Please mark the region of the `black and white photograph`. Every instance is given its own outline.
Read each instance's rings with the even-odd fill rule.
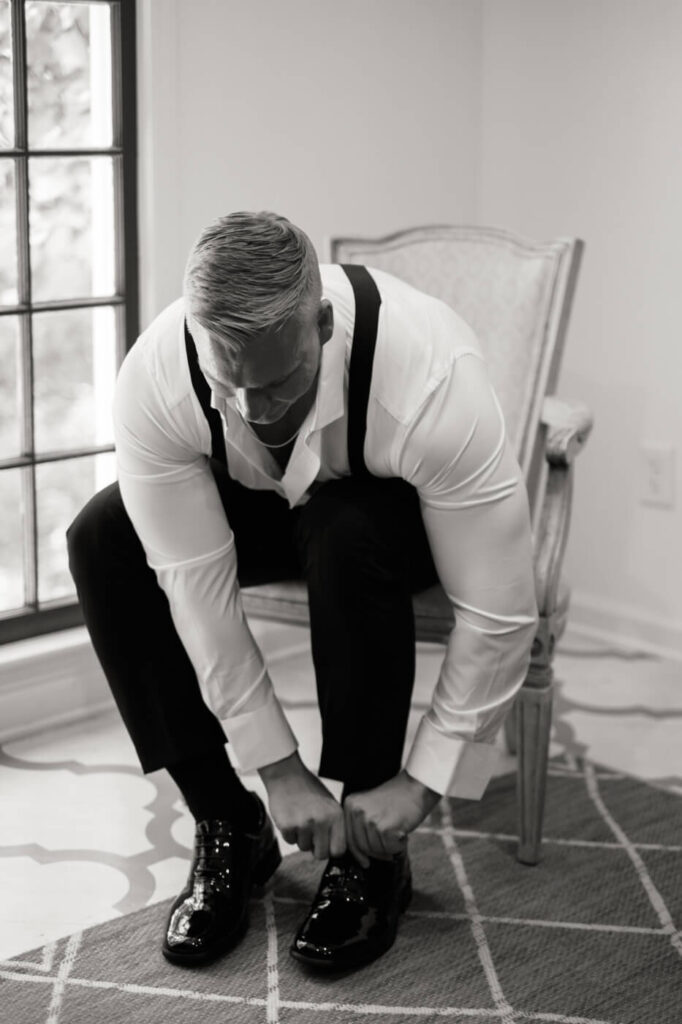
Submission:
[[[682,1024],[682,4],[677,0],[0,0],[0,1019],[8,1024],[487,1024]]]

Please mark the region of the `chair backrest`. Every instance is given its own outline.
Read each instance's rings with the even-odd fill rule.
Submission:
[[[335,237],[329,241],[327,257],[331,263],[361,263],[381,269],[448,303],[475,331],[484,351],[492,381],[504,412],[507,428],[527,480],[537,460],[540,440],[538,430],[543,398],[554,392],[583,245],[580,239],[563,238],[539,245],[498,229],[466,226],[430,226],[405,230],[379,239]]]

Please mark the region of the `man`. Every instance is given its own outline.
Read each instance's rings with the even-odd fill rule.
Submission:
[[[536,617],[527,495],[473,331],[447,305],[380,271],[319,265],[308,237],[275,213],[234,213],[205,228],[188,258],[183,297],[160,314],[131,349],[119,373],[114,412],[119,481],[92,499],[69,530],[70,563],[91,637],[145,771],[167,767],[196,819],[196,850],[187,885],[172,906],[162,947],[169,961],[190,965],[208,961],[232,948],[246,930],[251,887],[265,882],[281,862],[272,824],[258,796],[243,787],[224,749],[226,735],[244,772],[257,769],[267,791],[269,812],[285,838],[327,863],[312,907],[293,940],[291,955],[312,966],[339,968],[365,964],[389,949],[412,890],[407,838],[443,795],[480,799],[495,763],[494,738],[526,673]],[[306,579],[323,740],[319,778],[304,764],[242,610],[239,586],[294,577]],[[451,600],[456,620],[430,706],[403,767],[402,756],[414,674],[415,648],[411,593],[439,580]],[[337,802],[320,778],[343,781],[342,802]]]

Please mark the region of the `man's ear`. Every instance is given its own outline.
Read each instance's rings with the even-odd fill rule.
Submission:
[[[327,299],[322,299],[318,310],[317,321],[321,344],[323,345],[332,337],[334,326],[334,313],[331,301]]]

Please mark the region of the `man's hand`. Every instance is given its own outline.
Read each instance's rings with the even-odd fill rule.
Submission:
[[[408,834],[416,828],[439,801],[440,794],[428,788],[403,771],[377,788],[348,796],[344,802],[347,842],[352,853],[365,868],[369,865],[369,857],[387,858],[405,849]]]
[[[302,851],[312,851],[317,859],[325,860],[332,856],[341,856],[347,849],[343,809],[326,787],[305,766],[296,752],[289,757],[258,770],[267,789],[270,813],[286,841],[298,845]]]

